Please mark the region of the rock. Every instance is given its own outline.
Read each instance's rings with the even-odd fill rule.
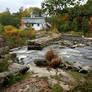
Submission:
[[[4,72],[0,73],[0,84],[2,85],[6,83],[6,78],[7,79],[9,79],[7,81],[10,81],[12,76],[20,74],[24,74],[28,71],[29,67],[25,65],[21,65],[16,63],[13,64],[9,66],[9,71],[8,72]]]
[[[74,62],[72,65],[72,66],[75,71],[79,71],[81,68],[82,67],[80,63],[78,62]]]
[[[81,69],[79,72],[82,73],[87,74],[88,72],[88,70]]]
[[[29,84],[28,86],[27,84],[26,87],[23,91],[24,92],[28,92],[28,91],[30,88]]]
[[[8,76],[9,73],[7,72],[3,72],[1,73],[0,74],[0,85],[4,82],[4,78],[7,76]]]
[[[22,65],[15,63],[13,63],[13,64],[9,66],[9,71],[13,72],[22,73],[23,74],[27,72],[29,68],[27,65]]]
[[[23,92],[23,89],[19,89],[19,91],[17,92]]]
[[[89,70],[91,70],[90,66],[86,65],[88,66],[83,66],[81,70],[80,68],[80,71],[78,72],[83,73],[85,74],[89,72]]]
[[[16,53],[10,53],[12,54],[8,54],[8,56],[11,60],[15,61],[19,61],[18,60]]]
[[[48,65],[46,60],[44,59],[37,59],[33,62],[38,66],[47,66]]]

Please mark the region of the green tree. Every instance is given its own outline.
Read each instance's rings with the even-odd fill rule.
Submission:
[[[82,23],[82,31],[84,35],[86,34],[89,29],[89,27],[88,20],[89,22],[88,18],[84,17],[83,16]]]
[[[61,13],[66,11],[68,7],[78,5],[80,4],[81,0],[44,0],[42,4],[42,6],[43,12],[44,12],[49,15],[54,15],[52,14],[56,15],[61,14]]]
[[[0,16],[0,24],[2,24],[4,26],[8,25],[12,25],[16,27],[19,27],[20,21],[20,19],[19,18],[7,13],[3,14]]]

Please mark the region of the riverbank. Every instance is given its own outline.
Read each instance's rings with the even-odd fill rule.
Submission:
[[[72,92],[77,88],[78,90],[82,90],[82,91],[79,92],[88,92],[90,89],[91,91],[92,86],[91,82],[90,84],[92,76],[91,75],[92,73],[90,72],[87,74],[81,74],[81,73],[69,70],[67,72],[66,70],[61,68],[62,69],[55,69],[47,67],[39,67],[37,66],[32,62],[36,59],[42,59],[46,58],[44,57],[47,51],[51,49],[52,49],[57,52],[59,56],[62,60],[66,62],[68,61],[70,62],[69,64],[73,63],[74,62],[79,62],[84,66],[89,64],[91,67],[92,53],[92,45],[88,46],[79,46],[72,48],[71,48],[69,44],[69,46],[65,44],[64,44],[63,48],[62,45],[58,42],[57,46],[56,44],[55,44],[45,47],[41,50],[28,50],[26,46],[21,48],[17,48],[10,50],[10,52],[9,57],[11,57],[10,55],[13,55],[12,59],[16,61],[13,61],[13,63],[19,63],[23,65],[24,63],[24,66],[27,65],[29,66],[29,72],[28,70],[29,75],[25,77],[26,78],[20,81],[19,80],[21,79],[20,76],[14,76],[19,78],[18,83],[16,83],[10,87],[4,90],[6,90],[6,92],[40,92],[40,91],[42,92],[46,91],[47,92],[62,92],[60,91],[68,92]],[[71,44],[72,47],[72,45],[70,40],[63,40],[64,43]],[[17,78],[10,78],[15,80]],[[76,42],[75,46],[77,44]],[[24,76],[23,74],[22,76]],[[83,90],[81,89],[83,88]],[[86,91],[84,91],[85,89]],[[78,92],[77,90],[76,92]],[[88,85],[90,86],[87,86]]]
[[[75,72],[66,72],[62,70],[58,69],[57,70],[52,68],[52,69],[49,70],[45,68],[37,67],[35,65],[31,64],[29,65],[30,67],[29,73],[30,72],[28,77],[25,78],[27,79],[22,80],[17,83],[6,89],[6,92],[45,92],[43,91],[48,92],[62,92],[60,91],[65,92],[80,92],[78,91],[83,92],[91,92],[92,84],[92,72],[89,73],[85,75],[86,74],[83,74]]]

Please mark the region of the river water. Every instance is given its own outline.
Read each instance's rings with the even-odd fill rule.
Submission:
[[[64,61],[70,61],[75,62],[75,61],[79,62],[83,65],[90,65],[88,64],[92,65],[92,46],[81,47],[77,47],[73,49],[67,47],[63,48],[59,48],[61,47],[58,45],[50,45],[52,46],[48,46],[44,48],[40,51],[36,50],[32,50],[28,51],[27,48],[28,47],[23,47],[19,49],[15,49],[11,50],[10,54],[11,53],[16,53],[19,60],[19,62],[23,62],[24,64],[28,64],[32,62],[36,59],[44,59],[45,58],[45,54],[48,50],[52,49],[55,50],[62,59]]]

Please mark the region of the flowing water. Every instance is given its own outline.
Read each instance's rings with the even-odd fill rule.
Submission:
[[[88,64],[92,65],[92,46],[81,47],[77,47],[73,49],[67,47],[63,48],[59,48],[61,47],[58,45],[50,45],[52,46],[48,46],[44,48],[40,51],[36,50],[32,50],[28,51],[27,48],[28,47],[24,47],[19,49],[14,49],[9,53],[16,53],[19,60],[19,61],[25,63],[23,64],[28,64],[32,62],[36,59],[44,59],[45,57],[45,53],[50,49],[52,49],[56,51],[61,58],[65,61],[71,61],[75,62],[75,61],[79,62],[83,65],[88,65]]]

